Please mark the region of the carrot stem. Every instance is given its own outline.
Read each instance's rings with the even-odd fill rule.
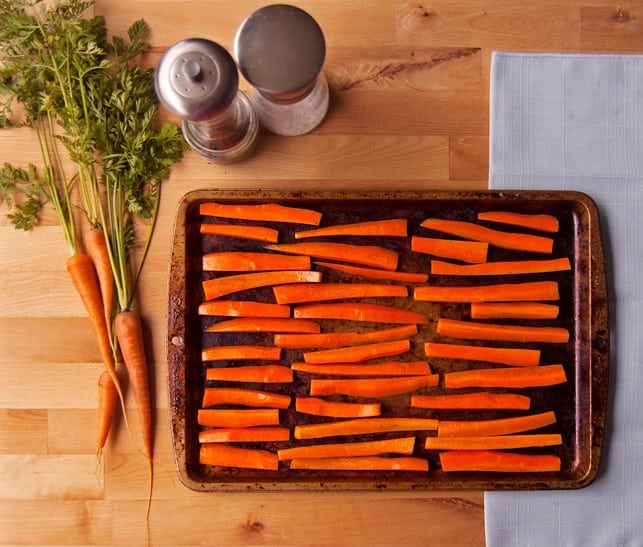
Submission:
[[[381,413],[381,403],[355,403],[339,401],[330,401],[315,397],[297,397],[295,403],[297,412],[307,414],[337,418],[357,418],[379,416]]]
[[[491,368],[444,373],[444,384],[446,388],[482,387],[487,388],[497,387],[502,388],[521,388],[550,386],[565,382],[567,380],[564,368],[559,364],[554,365],[548,365],[512,368]]]
[[[485,323],[458,320],[439,317],[436,330],[438,334],[455,338],[520,342],[567,343],[569,339],[569,331],[565,328],[557,327],[512,325]]]
[[[549,472],[560,471],[561,462],[559,457],[552,455],[532,455],[480,450],[482,451],[450,451],[441,453],[439,457],[442,470],[446,472],[469,471],[504,472]]]
[[[534,367],[539,364],[541,351],[537,349],[488,347],[484,346],[453,344],[430,342],[425,343],[425,353],[427,357],[454,359],[462,360],[483,361],[511,366],[526,367]]]
[[[278,450],[277,454],[280,461],[296,459],[313,458],[329,458],[363,456],[372,456],[390,454],[396,454],[409,456],[413,453],[415,442],[415,436],[399,438],[369,441],[342,443],[332,443],[293,447]]]
[[[278,470],[279,466],[279,461],[276,454],[266,450],[245,448],[218,443],[204,443],[200,445],[199,456],[199,463],[206,465],[211,465],[224,467],[247,468],[265,470]]]
[[[558,282],[554,281],[536,281],[532,282],[495,284],[489,285],[463,286],[436,286],[424,285],[414,288],[414,298],[418,301],[445,302],[467,302],[516,301],[547,300],[559,300]]]
[[[447,239],[412,236],[411,241],[411,250],[415,252],[436,256],[458,260],[469,263],[479,263],[487,261],[488,243],[484,242]]]
[[[473,393],[441,395],[411,395],[410,406],[414,408],[435,409],[504,409],[527,410],[530,406],[530,397],[518,394],[508,393],[474,392]]]
[[[409,339],[404,339],[384,342],[381,342],[321,350],[304,352],[303,356],[305,363],[353,363],[366,361],[366,360],[402,354],[410,350],[410,343]]]
[[[278,304],[291,304],[307,302],[315,302],[353,298],[384,297],[408,297],[408,287],[402,285],[380,284],[334,283],[302,283],[282,285],[273,287],[275,299]]]
[[[440,420],[438,427],[438,436],[452,437],[471,436],[491,436],[513,434],[540,428],[550,425],[556,422],[556,418],[553,410],[536,414],[515,417],[485,420]]]

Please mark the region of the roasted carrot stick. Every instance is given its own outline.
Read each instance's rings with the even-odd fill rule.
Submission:
[[[431,375],[431,370],[429,364],[425,361],[404,362],[398,361],[389,361],[370,364],[358,364],[358,365],[342,363],[318,364],[313,364],[297,362],[293,362],[291,365],[292,370],[312,374],[339,376],[415,376]]]
[[[559,364],[511,368],[492,368],[444,373],[444,385],[448,388],[479,387],[489,388],[493,387],[520,388],[549,386],[565,382],[567,380],[564,368]]]
[[[560,471],[561,463],[560,458],[554,455],[532,455],[494,451],[484,451],[449,451],[440,453],[440,464],[444,472],[469,471],[512,472],[549,472]]]
[[[198,437],[199,443],[215,443],[258,442],[273,442],[288,441],[290,438],[290,429],[286,427],[268,427],[263,426],[259,427],[225,428],[206,429],[200,432]]]
[[[398,256],[396,252],[380,246],[368,245],[356,245],[344,243],[326,242],[300,242],[298,243],[272,244],[267,246],[268,249],[280,252],[310,256],[316,258],[338,260],[392,271],[397,269]]]
[[[507,435],[474,437],[470,436],[456,437],[427,437],[425,441],[425,449],[450,450],[490,450],[509,449],[550,446],[562,444],[562,436],[559,434],[526,434],[522,435]]]
[[[267,271],[290,270],[311,270],[311,262],[310,257],[304,256],[282,255],[273,253],[259,252],[222,251],[204,254],[202,258],[202,270],[207,271]]]
[[[447,258],[454,259],[470,263],[478,263],[487,261],[488,243],[484,242],[447,239],[412,236],[411,241],[411,251]]]
[[[205,299],[210,300],[234,293],[256,288],[261,287],[282,284],[304,282],[321,282],[321,272],[306,270],[288,270],[286,271],[275,271],[257,272],[228,275],[203,281],[202,283]]]
[[[211,387],[206,387],[202,399],[202,407],[205,408],[218,405],[239,405],[253,407],[285,409],[289,407],[292,398],[288,395],[243,388]]]
[[[281,348],[269,346],[243,345],[221,345],[202,349],[202,361],[227,360],[279,360],[281,357]]]
[[[422,273],[384,270],[370,268],[346,264],[339,264],[323,261],[314,261],[315,265],[341,272],[362,277],[377,279],[385,279],[395,281],[410,283],[426,283],[428,280],[428,274]]]
[[[410,350],[410,342],[407,338],[402,340],[398,340],[368,344],[305,352],[303,354],[304,361],[308,363],[353,363],[366,361],[366,360],[402,354]]]
[[[301,239],[322,236],[344,236],[403,237],[407,236],[407,219],[386,219],[384,220],[366,221],[340,225],[335,225],[295,232],[295,239]]]
[[[513,250],[550,254],[553,249],[553,239],[543,236],[520,233],[499,231],[491,229],[481,225],[470,222],[436,218],[430,218],[421,223],[421,227],[432,229],[467,239],[485,242],[496,247]]]
[[[500,261],[488,262],[480,264],[455,264],[438,260],[431,260],[431,274],[438,275],[454,275],[473,276],[496,275],[507,275],[526,274],[545,273],[571,270],[571,265],[569,259],[565,257],[542,260],[530,260]]]
[[[278,470],[279,466],[279,462],[276,454],[272,452],[265,450],[245,448],[218,443],[205,443],[201,445],[199,452],[199,463],[206,465],[212,465],[226,467],[247,468],[265,470]]]
[[[515,417],[486,420],[440,420],[438,427],[438,436],[458,437],[465,436],[492,436],[518,433],[535,429],[541,428],[556,422],[556,418],[553,410],[536,414]]]
[[[340,401],[330,401],[314,397],[297,397],[295,403],[297,412],[308,414],[338,418],[357,418],[378,416],[381,415],[381,403],[356,403]]]
[[[359,397],[383,397],[412,392],[427,387],[434,387],[438,385],[439,377],[438,373],[433,375],[390,377],[385,378],[327,379],[312,378],[310,386],[310,396],[334,395],[345,395]]]
[[[391,306],[356,302],[358,303],[334,303],[308,304],[295,307],[293,313],[295,318],[318,319],[341,319],[345,320],[382,323],[413,324],[423,324],[428,323],[428,318],[425,314]]]
[[[203,426],[210,427],[236,428],[260,426],[268,426],[279,425],[280,422],[279,409],[274,409],[254,408],[252,409],[199,409],[197,417],[198,424]]]
[[[118,402],[118,393],[108,370],[103,370],[99,377],[98,384],[98,401],[97,424],[97,454],[99,458],[106,443]]]
[[[400,339],[409,338],[418,333],[417,325],[410,324],[363,332],[345,331],[319,333],[312,336],[308,334],[276,334],[274,337],[274,345],[284,348],[334,348],[338,347],[390,341]]]
[[[430,418],[406,417],[374,417],[372,418],[362,418],[322,423],[296,425],[294,431],[294,437],[300,440],[339,436],[394,432],[407,431],[422,431],[437,430],[439,420]]]
[[[326,458],[362,456],[370,456],[390,454],[411,455],[413,452],[415,444],[415,436],[390,439],[344,443],[332,443],[293,447],[278,450],[277,454],[280,461],[296,459],[327,457]]]
[[[423,285],[414,288],[414,299],[420,301],[443,302],[476,302],[509,301],[554,300],[559,300],[558,282],[554,281],[532,281],[534,282],[463,286],[441,286]]]
[[[200,205],[200,215],[246,220],[294,223],[313,225],[319,225],[322,217],[321,213],[307,209],[270,203],[254,204],[232,204],[213,202],[207,202]]]
[[[408,297],[408,290],[406,286],[399,285],[366,283],[367,284],[349,283],[300,283],[276,286],[272,288],[277,304],[290,304],[308,302],[316,302],[354,298],[383,297]]]
[[[206,380],[211,381],[226,381],[250,383],[289,383],[293,381],[293,372],[289,367],[278,365],[247,365],[249,366],[227,367],[211,367],[206,370]]]
[[[414,408],[437,409],[506,409],[527,410],[530,406],[530,397],[518,394],[508,393],[474,392],[463,394],[435,395],[411,395],[410,406]]]
[[[308,333],[306,334],[297,334],[300,336],[307,336],[319,333],[320,329],[320,325],[313,321],[300,319],[284,318],[262,317],[241,317],[238,318],[220,321],[211,326],[206,328],[206,332],[267,332],[290,333]]]
[[[428,460],[417,457],[392,457],[370,456],[352,457],[314,458],[293,459],[290,464],[290,469],[325,470],[360,471],[412,471],[425,472],[429,470],[429,465]]]
[[[554,319],[558,317],[559,313],[559,306],[554,304],[549,304],[537,302],[472,302],[470,308],[471,319],[493,319],[497,318],[518,319]]]
[[[436,333],[454,338],[522,342],[565,343],[569,342],[569,331],[564,327],[530,326],[497,324],[467,321],[445,318],[438,318]]]
[[[491,211],[487,212],[480,212],[477,216],[478,220],[490,221],[515,226],[554,233],[559,231],[559,224],[558,220],[555,216],[547,214],[526,214],[507,211]]]
[[[468,345],[427,342],[425,345],[425,353],[427,357],[480,361],[484,361],[512,366],[525,367],[534,367],[540,363],[540,350],[524,348],[506,348]]]
[[[272,228],[260,226],[241,225],[233,224],[217,224],[203,223],[200,227],[200,233],[205,234],[238,238],[259,241],[269,243],[277,243],[279,236],[278,230]]]
[[[215,316],[256,317],[290,318],[291,308],[287,306],[270,303],[251,301],[223,300],[210,300],[200,304],[198,310],[199,315]]]

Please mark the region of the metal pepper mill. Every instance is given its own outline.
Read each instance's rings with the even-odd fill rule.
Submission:
[[[158,98],[167,109],[182,120],[181,125],[183,134],[188,144],[204,157],[221,162],[235,161],[246,157],[253,149],[257,139],[259,124],[258,117],[253,105],[247,95],[238,89],[239,78],[237,66],[228,51],[218,44],[207,39],[191,38],[176,43],[166,50],[160,61],[155,74],[155,85]]]

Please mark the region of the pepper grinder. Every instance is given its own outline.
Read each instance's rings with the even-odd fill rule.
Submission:
[[[183,135],[189,145],[204,157],[221,162],[228,162],[241,159],[251,152],[256,142],[259,125],[258,117],[250,98],[238,88],[239,79],[237,67],[232,57],[225,48],[207,39],[191,38],[173,44],[163,55],[156,70],[155,79],[156,93],[161,103],[171,112],[180,118]]]
[[[325,57],[325,40],[322,30],[313,17],[299,8],[290,5],[276,4],[261,8],[247,17],[237,30],[233,45],[233,54],[241,73],[252,87],[250,94],[262,124],[267,129],[277,134],[292,136],[310,132],[321,122],[327,113],[329,102],[329,91],[327,82],[322,70]]]

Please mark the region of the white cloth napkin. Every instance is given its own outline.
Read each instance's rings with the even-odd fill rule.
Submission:
[[[610,402],[601,470],[595,482],[583,489],[567,491],[485,492],[486,539],[488,547],[534,547],[581,546],[598,547],[643,546],[643,142],[643,55],[514,54],[497,52],[492,58],[490,110],[490,188],[580,190],[595,198],[601,215],[608,268],[611,313]]]

